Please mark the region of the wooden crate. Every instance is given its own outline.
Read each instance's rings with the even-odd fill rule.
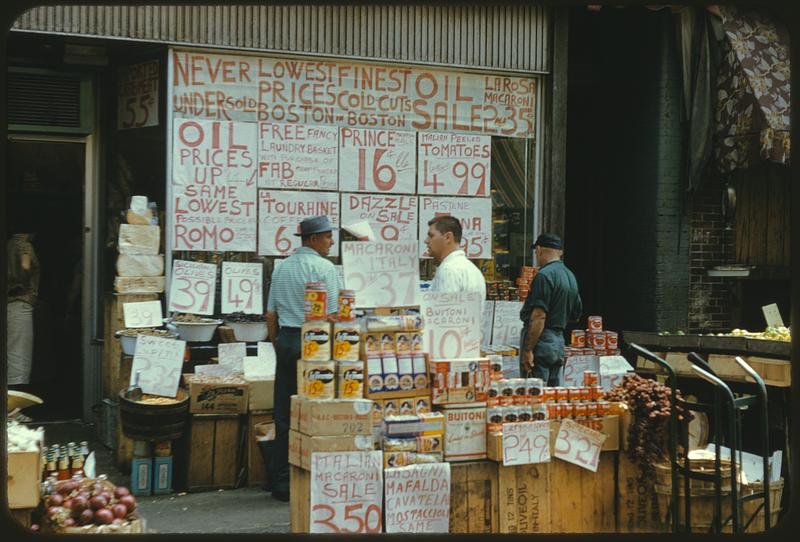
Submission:
[[[240,417],[236,415],[192,415],[190,420],[189,435],[186,444],[186,487],[188,491],[199,491],[217,489],[230,489],[235,487],[239,470]]]
[[[550,503],[551,517],[550,533],[577,533],[615,532],[615,514],[616,452],[602,452],[596,473],[573,464],[559,460],[551,461],[550,480],[551,499]]]
[[[133,452],[134,440],[125,435],[122,430],[122,426],[120,416],[120,409],[117,407],[116,412],[117,436],[116,441],[115,460],[118,468],[124,472],[129,472],[131,467],[131,461],[133,457]]]
[[[550,497],[550,477],[551,463],[546,463],[505,467],[497,463],[499,488],[498,492],[499,526],[499,533],[550,533],[551,516]]]
[[[257,443],[255,431],[255,426],[259,424],[272,422],[274,418],[272,411],[252,411],[248,413],[247,434],[247,465],[248,485],[251,487],[260,487],[265,485],[267,481],[267,471],[263,461],[262,455]]]
[[[7,453],[7,463],[8,467],[7,484],[8,508],[13,509],[24,509],[35,508],[40,502],[41,451],[19,451]]]
[[[32,524],[32,516],[35,508],[27,508],[23,509],[11,509],[9,510],[11,518],[23,527],[26,528],[30,528]]]
[[[451,494],[450,533],[486,533],[499,532],[499,524],[498,493],[499,489],[497,464],[490,461],[475,461],[455,464],[451,462]]]
[[[158,300],[159,294],[107,294],[104,299],[104,348],[103,371],[103,384],[104,396],[116,401],[113,391],[114,383],[113,375],[117,374],[117,369],[122,353],[119,339],[114,336],[117,330],[125,329],[124,322],[123,307],[124,303]]]
[[[290,464],[290,531],[293,533],[305,533],[309,532],[310,526],[310,485],[311,479],[310,472]]]
[[[654,483],[642,477],[639,466],[630,460],[626,453],[622,452],[618,456],[617,476],[618,486],[617,498],[618,512],[617,532],[666,532],[665,524],[659,516],[658,503],[658,498],[654,488]]]

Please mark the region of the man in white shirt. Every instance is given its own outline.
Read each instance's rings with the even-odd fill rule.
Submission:
[[[435,292],[455,293],[462,292],[477,292],[481,294],[481,299],[485,299],[486,295],[485,279],[476,265],[466,258],[465,252],[459,248],[462,235],[462,228],[459,220],[451,216],[438,216],[428,222],[429,230],[425,242],[431,255],[438,264],[438,268],[430,286],[430,291]]]

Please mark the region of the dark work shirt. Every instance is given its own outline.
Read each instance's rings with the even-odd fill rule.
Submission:
[[[577,321],[581,316],[582,304],[575,276],[560,259],[541,266],[533,281],[528,295],[519,315],[524,324],[523,338],[527,333],[530,318],[534,308],[539,307],[546,313],[544,329],[534,350],[534,356],[537,361],[554,364],[564,359],[564,331],[568,321]]]

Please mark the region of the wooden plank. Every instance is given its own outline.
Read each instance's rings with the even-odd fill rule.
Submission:
[[[517,498],[516,479],[516,467],[508,467],[498,464],[498,500],[499,528],[501,533],[517,533],[518,513],[516,502]]]
[[[550,481],[550,462],[540,464],[522,465],[516,467],[516,483],[517,533],[551,533]]]
[[[497,496],[497,467],[495,463],[487,461],[468,463],[467,470],[467,533],[491,533],[497,524],[497,514],[496,510]]]
[[[594,479],[593,488],[593,494],[588,502],[584,499],[584,510],[590,510],[593,520],[587,532],[616,532],[615,494],[616,478],[616,452],[602,452],[596,474],[584,469],[584,479],[590,477]]]
[[[193,415],[190,421],[188,445],[187,454],[188,452],[186,483],[189,490],[212,487],[213,481],[214,440],[215,422],[213,418],[197,415]]]
[[[212,485],[219,488],[231,488],[235,486],[238,469],[239,420],[238,416],[217,419],[215,425]]]
[[[665,532],[664,527],[658,516],[657,496],[653,489],[653,483],[643,478],[638,466],[631,461],[626,453],[619,453],[617,470],[618,486],[617,500],[619,521],[618,532]]]
[[[550,470],[551,476],[550,480],[551,496],[551,532],[561,533],[578,532],[582,531],[582,502],[581,475],[576,466],[561,460],[552,460]]]
[[[310,472],[295,466],[290,465],[290,531],[293,533],[305,533],[309,532],[310,509]]]
[[[451,464],[451,490],[449,528],[449,533],[467,533],[468,507],[468,499],[464,497],[468,495],[467,474],[469,464]]]

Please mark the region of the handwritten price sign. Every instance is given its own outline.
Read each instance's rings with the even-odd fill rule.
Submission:
[[[334,243],[330,255],[334,257],[338,255],[340,215],[340,207],[339,194],[335,192],[260,190],[258,200],[259,225],[258,230],[258,254],[269,256],[289,256],[302,245],[301,237],[295,235],[299,230],[299,224],[306,218],[325,215],[329,218],[334,229],[332,233]]]
[[[385,469],[386,521],[386,533],[449,533],[449,524],[451,476],[450,463],[434,463],[413,465],[397,468]]]
[[[426,258],[430,257],[425,242],[429,229],[428,222],[436,216],[452,216],[458,218],[462,226],[462,236],[460,248],[465,251],[467,257],[473,259],[493,258],[491,248],[492,240],[491,234],[492,222],[492,203],[491,198],[466,197],[442,197],[420,196],[419,203],[419,233],[420,257]]]
[[[249,314],[263,314],[263,264],[256,263],[222,262],[222,313],[227,314],[240,311]]]
[[[447,293],[432,292],[423,292],[421,306],[425,324],[425,346],[432,359],[447,359],[480,357],[481,331],[480,323],[482,298],[479,293],[473,292]]]
[[[492,331],[495,307],[495,301],[489,300],[484,300],[483,303],[481,319],[481,344],[490,344],[492,336]]]
[[[555,457],[574,464],[593,472],[597,471],[602,444],[606,438],[605,434],[588,428],[566,418],[561,423],[557,436],[555,446]]]
[[[144,328],[157,327],[161,325],[163,320],[162,309],[160,300],[130,303],[123,303],[123,309],[125,328]]]
[[[169,397],[176,397],[184,355],[186,342],[181,340],[177,340],[145,335],[138,335],[136,351],[132,365],[131,374],[131,384],[135,381],[136,372],[141,371],[139,385],[144,393]]]
[[[416,133],[390,130],[375,130],[352,128],[339,128],[339,175],[341,191],[381,193],[400,193],[411,194],[415,193],[416,155]]]
[[[173,265],[171,280],[168,310],[201,315],[212,315],[214,311],[215,291],[217,268],[215,264],[206,264],[192,261],[174,260]]]
[[[491,136],[433,133],[419,133],[419,182],[418,193],[423,194],[472,196],[486,197],[490,195],[491,159]]]
[[[570,356],[565,359],[564,371],[561,385],[566,387],[577,386],[583,386],[583,375],[584,371],[598,371],[599,367],[598,356]]]
[[[367,452],[312,452],[311,464],[310,533],[345,533],[349,534],[380,533],[382,528],[383,471],[381,450]]]
[[[420,292],[419,283],[419,263],[416,242],[362,242],[342,242],[342,258],[346,288],[355,290],[357,307],[402,307],[419,305]]]
[[[522,307],[523,303],[518,301],[495,301],[494,320],[492,330],[492,344],[501,345],[519,346],[523,324],[520,319],[519,314]]]
[[[159,81],[159,60],[155,60],[147,62],[118,68],[118,77],[117,90],[118,116],[117,129],[127,129],[158,125]]]
[[[533,422],[508,423],[503,425],[502,445],[503,449],[503,462],[504,466],[522,465],[526,464],[550,462],[550,435],[549,431],[550,421],[538,421]]]

